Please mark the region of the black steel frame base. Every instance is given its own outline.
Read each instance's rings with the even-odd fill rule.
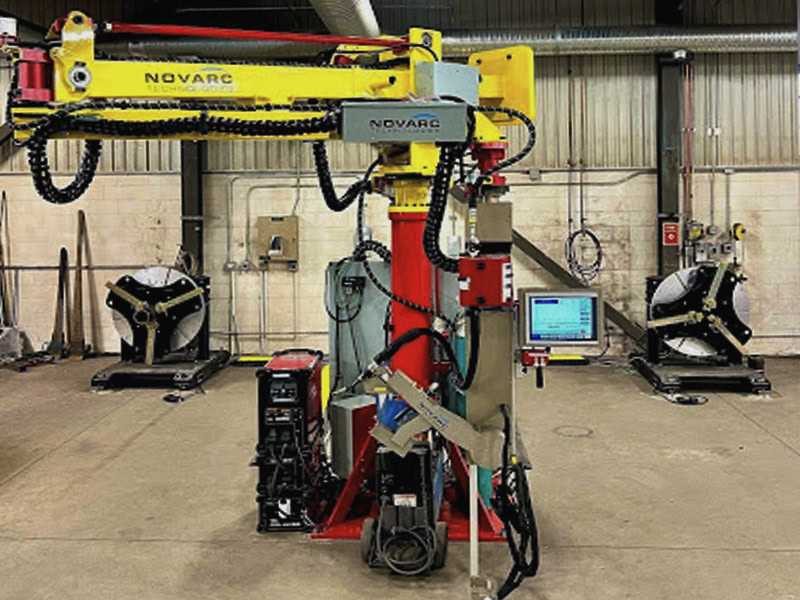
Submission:
[[[219,370],[226,366],[230,358],[230,353],[224,350],[210,352],[208,359],[182,362],[167,362],[148,366],[142,363],[122,361],[100,371],[92,377],[91,386],[106,389],[143,388],[176,388],[182,390],[192,389],[203,383]]]
[[[763,369],[755,369],[745,365],[706,365],[686,362],[682,363],[675,361],[669,363],[657,364],[648,361],[642,356],[634,356],[630,362],[639,372],[657,391],[665,393],[674,393],[687,390],[713,390],[746,393],[758,393],[772,390],[771,382],[767,379]]]

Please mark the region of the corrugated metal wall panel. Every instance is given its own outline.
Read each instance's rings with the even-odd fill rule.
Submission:
[[[689,4],[689,22],[693,24],[761,24],[792,23],[796,22],[796,0],[761,0],[757,2],[750,0],[727,0],[723,2],[716,0],[692,0]]]
[[[180,166],[179,141],[104,141],[98,172],[140,173],[155,172],[178,172]],[[83,143],[78,140],[57,140],[48,143],[48,156],[52,173],[64,175],[76,173],[83,150]],[[28,172],[27,152],[23,149],[18,149],[12,153],[10,145],[0,156],[0,172]]]
[[[180,167],[179,141],[104,141],[98,172],[140,173],[155,172],[178,172]],[[78,140],[57,140],[48,143],[48,154],[51,172],[64,175],[76,172],[83,152],[83,142]],[[7,150],[0,156],[0,172],[28,172],[27,152],[23,149],[18,149],[12,153]]]
[[[695,93],[696,158],[699,165],[786,165],[795,163],[797,155],[797,106],[793,99],[797,96],[796,61],[792,54],[739,54],[735,55],[701,55],[697,57]],[[715,134],[718,129],[718,141]]]
[[[632,56],[583,57],[582,58],[544,57],[536,60],[537,110],[537,147],[524,165],[542,168],[561,168],[569,166],[571,144],[573,161],[576,166],[582,162],[589,167],[651,167],[655,165],[655,64],[652,57]],[[512,149],[519,148],[524,141],[525,132],[518,128],[509,128]]]
[[[522,165],[544,168],[567,167],[569,158],[569,119],[572,112],[574,160],[578,163],[582,157],[587,167],[655,167],[656,70],[654,57],[645,56],[598,56],[585,58],[543,57],[536,59],[538,144],[531,157]],[[720,55],[718,76],[715,55],[697,56],[695,95],[696,164],[709,166],[715,163],[713,140],[706,135],[707,128],[715,126],[714,91],[719,80],[719,123],[720,132],[718,165],[776,165],[793,164],[798,151],[795,133],[797,124],[795,61],[792,54],[766,54],[762,55]],[[207,168],[212,171],[265,170],[291,170],[297,168],[292,142],[214,142],[209,144]],[[329,152],[333,169],[348,170],[364,168],[374,154],[368,147],[330,144]],[[508,131],[512,150],[524,144],[524,132],[513,127]],[[581,101],[585,74],[585,147],[581,132]],[[310,168],[310,150],[304,150],[302,168]],[[573,98],[570,105],[570,68],[573,74]]]
[[[583,0],[499,0],[488,2],[484,0],[405,0],[401,3],[391,0],[373,0],[373,6],[383,31],[387,33],[403,33],[413,26],[429,27],[443,30],[485,28],[509,29],[529,27],[560,25],[564,26],[597,25],[648,24],[653,22],[653,4],[651,0],[607,0],[603,2],[587,2]]]
[[[570,113],[573,121],[573,157],[576,162],[583,158],[587,167],[655,167],[655,60],[644,55],[575,58],[541,57],[536,63],[539,144],[526,165],[547,168],[566,167],[570,156]],[[720,56],[698,56],[696,86],[696,165],[763,165],[792,164],[798,152],[796,134],[797,127],[795,59],[791,54]],[[372,0],[384,31],[403,32],[413,25],[443,29],[502,28],[560,25],[569,26],[597,26],[653,23],[652,0],[608,0],[590,3],[583,0],[462,0]],[[297,168],[297,147],[294,142],[210,142],[205,167],[211,171],[293,170]],[[697,23],[764,23],[791,22],[796,14],[793,0],[763,0],[757,4],[746,0],[694,0],[688,5],[690,18]],[[104,172],[176,171],[179,167],[179,143],[167,141],[106,142],[100,168]],[[72,8],[80,8],[99,19],[123,18],[135,5],[114,0],[66,1],[53,2],[0,0],[0,8],[37,22],[46,22]],[[318,26],[318,18],[303,0],[271,0],[265,5],[287,9],[268,13],[277,28],[286,19],[295,30]],[[346,146],[331,142],[329,152],[332,167],[337,170],[357,170],[367,165],[375,152],[367,146]],[[80,155],[80,144],[71,140],[51,144],[51,161],[54,172],[74,172]],[[1,169],[28,170],[24,152],[18,152],[11,161],[3,161]],[[517,128],[508,130],[512,149],[523,143],[524,132]],[[715,140],[705,135],[708,127],[720,126],[719,153],[715,152]],[[301,169],[312,168],[310,149],[301,147]],[[582,136],[580,101],[585,89],[585,141]],[[7,69],[0,72],[0,100],[8,78]],[[719,115],[716,119],[715,92],[719,97]]]
[[[137,2],[113,0],[0,0],[0,9],[26,20],[44,26],[48,26],[57,19],[66,15],[72,10],[79,10],[84,12],[96,21],[111,20],[123,20],[137,9]]]

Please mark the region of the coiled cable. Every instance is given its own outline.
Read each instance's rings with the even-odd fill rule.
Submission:
[[[435,531],[429,526],[418,526],[407,529],[399,528],[391,533],[388,539],[383,539],[383,517],[387,503],[385,499],[381,505],[376,531],[375,541],[380,557],[392,571],[404,576],[415,576],[427,572],[431,567],[436,557],[437,548]],[[411,558],[406,557],[407,554],[411,554]],[[422,533],[418,533],[421,529]]]
[[[601,243],[598,237],[589,229],[584,227],[574,231],[568,235],[565,241],[565,260],[571,273],[585,284],[587,284],[597,277],[603,263],[603,251]],[[595,257],[594,261],[588,264],[582,262],[577,249],[577,245],[579,238],[584,239],[589,239],[594,247]]]

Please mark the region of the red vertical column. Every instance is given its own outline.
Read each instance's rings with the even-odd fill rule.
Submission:
[[[395,295],[419,305],[431,308],[432,284],[432,266],[425,254],[423,244],[423,234],[428,211],[405,207],[394,207],[390,213],[392,234],[391,288]],[[392,369],[399,370],[424,387],[428,387],[431,381],[432,365],[431,341],[428,336],[424,336],[402,348],[392,359]],[[412,329],[431,326],[431,315],[393,301],[392,306],[392,335],[393,339]]]

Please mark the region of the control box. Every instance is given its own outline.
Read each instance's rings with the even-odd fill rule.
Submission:
[[[487,308],[509,306],[513,305],[514,301],[513,275],[511,257],[507,255],[463,257],[459,258],[459,273],[460,305],[466,307]]]
[[[389,101],[385,102],[343,102],[342,139],[346,142],[365,142],[369,143],[388,142],[463,142],[467,134],[467,104],[452,102],[428,102]]]
[[[260,268],[266,268],[270,263],[279,262],[287,263],[291,266],[295,266],[299,259],[299,221],[297,216],[290,215],[286,216],[266,216],[258,217],[256,221],[256,239],[254,245]]]
[[[418,96],[423,97],[429,96],[433,97],[450,96],[459,97],[467,103],[473,105],[479,104],[479,71],[477,67],[460,64],[437,61],[438,62],[419,62],[415,64],[416,91]]]

